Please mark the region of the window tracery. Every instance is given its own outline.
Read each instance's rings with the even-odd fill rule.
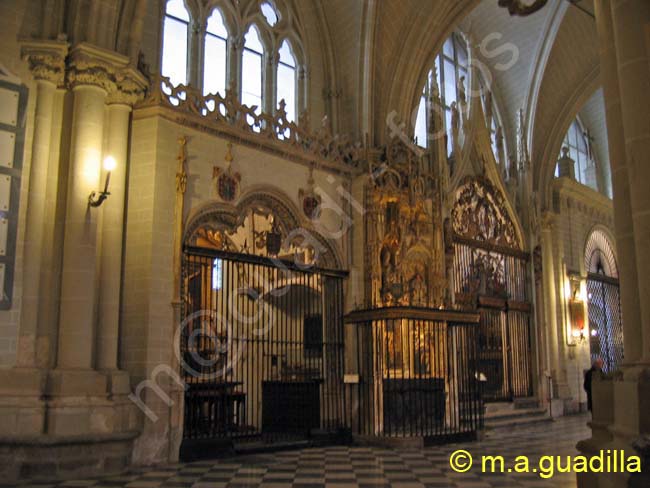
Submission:
[[[211,8],[207,8],[200,2],[186,2],[182,0],[167,0],[164,7],[161,58],[161,74],[170,80],[171,86],[190,85],[196,88],[204,95],[225,95],[226,90],[236,91],[241,102],[249,107],[256,106],[255,114],[279,112],[286,115],[287,122],[295,121],[305,108],[306,86],[304,82],[305,60],[301,43],[302,29],[291,9],[291,5],[282,0],[259,0],[251,2],[229,2],[219,0],[208,2]]]

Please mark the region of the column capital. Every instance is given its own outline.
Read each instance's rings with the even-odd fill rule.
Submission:
[[[541,223],[542,231],[547,231],[552,232],[556,224],[554,215],[552,211],[544,210],[541,215]]]
[[[129,66],[118,71],[115,76],[115,85],[113,90],[109,91],[108,100],[108,104],[120,104],[132,106],[144,99],[145,93],[149,85],[148,80],[135,68]]]
[[[81,43],[73,48],[70,53],[68,64],[68,69],[66,75],[68,87],[73,89],[79,86],[87,85],[100,87],[108,93],[115,90],[115,64],[123,62],[123,57],[114,53],[86,43]]]
[[[35,80],[40,81],[47,81],[59,87],[64,85],[66,68],[65,61],[68,54],[69,47],[69,43],[63,40],[51,41],[41,40],[31,41],[21,42],[21,57],[28,62],[30,70]]]
[[[148,82],[142,73],[129,63],[129,59],[125,56],[86,43],[82,43],[72,48],[69,59],[67,74],[67,83],[70,88],[86,85],[96,86],[106,90],[108,97],[106,101],[110,104],[122,104],[132,106],[143,98]]]

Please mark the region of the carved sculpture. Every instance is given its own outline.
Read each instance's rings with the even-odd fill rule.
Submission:
[[[232,163],[233,159],[232,152],[232,143],[227,143],[227,151],[224,159],[227,165],[225,171],[216,166],[213,169],[213,177],[215,184],[215,189],[218,196],[225,202],[231,202],[235,200],[239,193],[241,175],[237,172],[232,172]]]
[[[204,95],[194,87],[182,84],[174,86],[167,77],[156,74],[150,76],[150,87],[146,98],[140,106],[150,106],[155,105],[173,108],[178,112],[201,118],[210,124],[225,126],[244,135],[257,134],[265,143],[272,142],[284,144],[288,151],[301,152],[305,158],[314,162],[325,161],[357,169],[361,167],[365,150],[359,142],[352,142],[347,138],[331,134],[327,117],[322,120],[322,126],[314,131],[310,127],[308,114],[304,113],[299,116],[299,124],[288,121],[286,113],[282,105],[274,115],[260,112],[257,107],[249,107],[241,103],[233,85],[226,91],[225,95],[215,94]]]
[[[423,159],[404,142],[394,137],[376,161],[370,161],[369,211],[367,215],[368,240],[367,261],[370,306],[377,307],[397,306],[438,307],[444,300],[446,282],[444,278],[444,256],[442,252],[433,252],[443,248],[441,228],[436,234],[435,223],[440,227],[439,205],[434,204],[438,181],[431,170],[427,159]]]
[[[452,210],[452,221],[455,234],[459,236],[487,243],[516,248],[521,247],[512,221],[505,206],[504,198],[499,191],[495,189],[487,178],[475,178],[467,177],[456,192],[456,202]]]

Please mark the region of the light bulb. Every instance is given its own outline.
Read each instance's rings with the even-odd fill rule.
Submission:
[[[111,156],[107,156],[104,160],[104,168],[107,172],[111,172],[115,169],[117,164],[115,159]]]

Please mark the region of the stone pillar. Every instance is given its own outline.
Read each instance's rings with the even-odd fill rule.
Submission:
[[[277,70],[275,67],[279,56],[271,53],[265,53],[265,69],[263,79],[263,100],[261,110],[266,113],[273,114],[277,111],[279,100],[277,98]]]
[[[555,389],[553,398],[559,398],[563,393],[562,388],[566,386],[566,381],[563,377],[562,370],[560,363],[560,342],[562,339],[559,334],[557,318],[558,297],[557,280],[553,247],[554,220],[552,215],[546,212],[543,216],[541,237],[542,247],[542,262],[545,311],[547,337],[546,341],[550,363],[548,367],[553,380]]]
[[[25,43],[23,47],[23,56],[27,58],[36,82],[36,95],[32,151],[27,198],[23,266],[23,290],[21,312],[21,322],[18,339],[17,367],[45,367],[50,353],[38,344],[39,330],[39,311],[41,271],[45,240],[45,230],[46,198],[48,183],[48,170],[50,159],[52,134],[55,112],[56,87],[63,83],[64,61],[67,51],[67,46],[56,43],[51,45],[47,43]]]
[[[73,89],[73,115],[66,215],[59,328],[59,348],[57,360],[58,369],[92,369],[93,365],[95,303],[97,211],[89,206],[88,198],[91,193],[100,189],[100,170],[101,166],[105,102],[107,94],[105,89],[97,85],[77,84]]]
[[[122,245],[123,237],[127,155],[129,128],[130,105],[123,103],[113,103],[108,106],[108,120],[105,155],[113,157],[117,164],[111,175],[109,190],[111,194],[102,207],[102,230],[99,285],[99,306],[97,338],[97,369],[107,371],[113,371],[119,369],[117,364],[120,306],[122,259]],[[102,180],[106,177],[104,173]]]
[[[614,217],[616,237],[617,261],[619,268],[620,293],[623,316],[625,363],[633,362],[640,358],[642,345],[637,271],[636,264],[636,245],[634,241],[634,232],[630,199],[629,172],[626,162],[624,133],[623,129],[616,54],[615,49],[610,0],[595,0],[596,17],[600,48],[601,66],[607,123],[613,196]]]
[[[229,78],[227,81],[227,90],[235,90],[240,97],[242,90],[241,80],[242,62],[242,57],[244,42],[243,34],[238,36],[230,38],[228,43],[229,55],[229,70],[228,68]]]
[[[627,166],[629,170],[630,195],[636,253],[638,283],[642,330],[642,345],[641,356],[644,363],[650,364],[650,262],[647,253],[650,243],[650,193],[647,189],[650,178],[650,111],[650,94],[648,90],[648,80],[650,76],[650,3],[645,0],[612,0],[611,5],[612,17],[618,67],[619,87]]]
[[[605,393],[611,400],[594,403],[594,422],[592,426],[592,439],[579,443],[578,448],[588,456],[604,449],[624,449],[627,455],[640,455],[643,473],[627,474],[605,473],[591,480],[586,474],[578,476],[578,487],[628,486],[633,487],[650,486],[650,446],[647,440],[650,433],[650,417],[646,414],[650,409],[650,262],[646,251],[650,245],[650,194],[647,190],[647,183],[650,179],[650,119],[646,116],[650,110],[650,94],[647,89],[650,72],[650,3],[644,0],[596,0],[595,5],[600,47],[613,184],[617,250],[621,288],[625,360],[620,373],[613,378],[611,391]],[[599,410],[612,408],[613,416]]]

